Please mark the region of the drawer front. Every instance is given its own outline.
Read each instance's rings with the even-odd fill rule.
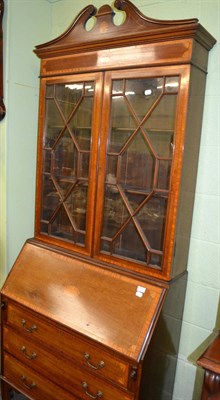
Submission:
[[[31,337],[39,341],[43,342],[46,346],[53,347],[55,351],[58,351],[66,357],[75,359],[81,366],[85,366],[88,370],[97,374],[97,376],[104,377],[117,383],[126,388],[128,387],[129,372],[130,368],[129,364],[123,361],[117,357],[104,351],[94,344],[71,333],[71,334],[55,326],[36,316],[27,309],[18,307],[8,302],[8,308],[7,323],[21,330],[27,338]]]
[[[54,384],[48,380],[43,378],[35,372],[30,369],[12,357],[4,353],[3,362],[3,368],[4,372],[3,379],[4,379],[21,392],[25,394],[29,398],[35,400],[78,400],[73,395],[67,392],[60,387]]]
[[[121,398],[128,400],[134,398],[131,394],[125,390],[120,390],[98,378],[96,375],[88,373],[86,368],[81,368],[74,363],[61,357],[57,353],[46,351],[40,344],[30,339],[25,338],[18,334],[8,327],[4,327],[3,332],[3,338],[4,350],[10,353],[31,368],[55,382],[62,382],[62,387],[66,388],[68,391],[72,391],[76,396],[87,399],[91,396],[98,397],[98,393],[102,393],[103,399],[109,400],[113,398],[116,400],[121,400]]]

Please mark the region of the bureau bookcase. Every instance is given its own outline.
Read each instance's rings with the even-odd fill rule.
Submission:
[[[208,56],[208,52],[216,41],[195,19],[172,21],[161,21],[146,17],[129,0],[115,0],[114,9],[104,4],[98,11],[91,5],[84,8],[67,31],[56,39],[35,48],[35,52],[41,60],[35,235],[25,243],[1,291],[2,321],[2,397],[6,400],[16,391],[33,400],[85,400],[92,399],[115,400],[171,400],[174,382],[187,277],[186,269],[193,207]],[[121,25],[115,23],[115,13],[124,16]]]

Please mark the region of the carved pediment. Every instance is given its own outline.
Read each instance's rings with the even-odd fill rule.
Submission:
[[[51,57],[58,55],[69,53],[71,51],[81,51],[107,48],[106,46],[114,47],[132,45],[143,43],[172,40],[191,37],[202,43],[205,47],[209,49],[214,45],[215,41],[213,37],[200,25],[197,19],[178,20],[174,21],[153,19],[145,16],[141,13],[133,3],[128,0],[116,0],[113,9],[108,5],[103,5],[98,11],[93,5],[89,5],[82,10],[68,29],[61,35],[55,39],[42,45],[36,46],[35,52],[40,58]],[[115,14],[119,12],[123,12],[124,19],[121,25],[115,24]],[[91,29],[87,30],[87,25],[92,19],[94,23]]]

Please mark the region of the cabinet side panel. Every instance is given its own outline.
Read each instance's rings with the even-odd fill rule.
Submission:
[[[186,270],[187,265],[189,245],[193,212],[197,171],[202,121],[202,116],[204,101],[206,74],[200,70],[193,66],[191,68],[190,91],[188,109],[184,150],[180,191],[175,238],[175,252],[172,265],[171,277],[174,277]]]
[[[142,376],[140,396],[139,400],[172,400],[172,396],[174,384],[181,329],[185,295],[187,282],[187,273],[186,273],[171,284],[161,313],[154,333],[143,362],[143,371]]]

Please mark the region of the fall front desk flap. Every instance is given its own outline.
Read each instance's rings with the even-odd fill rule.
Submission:
[[[134,278],[122,275],[116,272],[107,270],[80,260],[45,249],[31,243],[26,243],[18,257],[4,285],[1,293],[9,298],[38,313],[112,349],[127,357],[138,360],[142,357],[152,334],[166,294],[166,289],[155,284],[147,283]]]

